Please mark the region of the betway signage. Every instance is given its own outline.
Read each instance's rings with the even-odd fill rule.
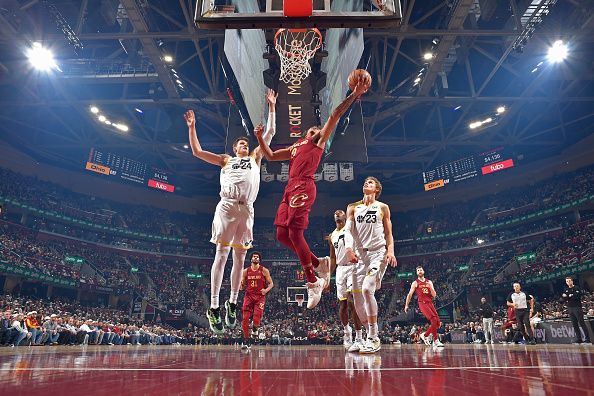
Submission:
[[[319,125],[311,102],[313,93],[311,84],[312,74],[302,81],[294,81],[288,84],[281,81],[279,82],[277,104],[277,131],[273,143],[286,146],[292,144],[298,140],[308,128]]]

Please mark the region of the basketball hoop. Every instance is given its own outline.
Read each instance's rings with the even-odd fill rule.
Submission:
[[[317,28],[305,29],[289,29],[281,28],[276,32],[274,40],[275,48],[278,52],[281,63],[280,74],[280,79],[287,84],[300,85],[302,80],[306,78],[311,72],[311,67],[309,62],[313,57],[322,44],[322,34]]]
[[[304,303],[304,295],[300,294],[298,294],[295,296],[295,300],[300,308],[301,307],[302,307]]]

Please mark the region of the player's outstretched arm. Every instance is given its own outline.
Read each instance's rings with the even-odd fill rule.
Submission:
[[[416,289],[417,285],[417,284],[416,280],[412,282],[410,290],[406,298],[404,310],[405,310],[405,313],[408,312],[408,308],[413,295]]]
[[[259,148],[262,152],[266,159],[270,161],[284,161],[290,159],[290,148],[286,148],[273,151],[263,137],[263,133],[264,127],[260,124],[254,128],[254,133],[259,143]]]
[[[224,154],[216,154],[202,149],[201,145],[198,139],[196,130],[195,125],[195,115],[193,110],[188,110],[184,115],[188,127],[189,133],[189,140],[193,155],[198,158],[211,164],[216,165],[223,167],[226,163],[229,157],[228,155]]]
[[[278,95],[274,90],[268,89],[266,93],[266,100],[268,104],[269,111],[265,131],[264,129],[263,135],[264,141],[268,144],[270,144],[272,139],[276,133],[276,113],[275,108]],[[259,146],[254,149],[254,156],[256,161],[260,162],[263,156],[262,150]]]
[[[274,284],[269,271],[267,268],[264,268],[263,271],[264,276],[267,283],[267,288],[263,289],[262,290],[262,295],[266,295],[274,286]]]
[[[364,76],[360,76],[357,84],[353,92],[335,108],[326,122],[321,131],[321,136],[317,145],[322,146],[326,143],[334,131],[340,119],[356,99],[364,93],[367,89],[369,82]]]
[[[397,267],[397,260],[395,256],[394,249],[394,240],[392,232],[392,228],[391,215],[390,210],[388,205],[384,204],[382,206],[382,219],[384,231],[384,234],[387,246],[386,257],[386,263],[393,267]]]

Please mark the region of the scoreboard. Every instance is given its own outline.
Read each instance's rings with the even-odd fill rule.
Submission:
[[[429,191],[435,189],[444,187],[447,185],[493,173],[506,169],[514,167],[513,159],[506,152],[503,148],[497,148],[486,152],[464,158],[441,165],[431,170],[422,173],[424,190]]]
[[[127,183],[141,185],[167,192],[173,193],[175,189],[172,178],[172,174],[138,161],[116,154],[91,147],[86,164],[85,169],[93,172],[102,174],[111,178]]]

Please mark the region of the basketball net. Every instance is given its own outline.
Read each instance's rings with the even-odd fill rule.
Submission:
[[[278,52],[281,63],[280,72],[280,80],[288,84],[299,85],[311,72],[311,67],[309,62],[313,57],[322,44],[322,36],[319,30],[314,28],[310,29],[288,29],[280,28],[275,35],[275,48]]]
[[[304,303],[304,296],[296,296],[295,299],[299,307],[302,307]]]

